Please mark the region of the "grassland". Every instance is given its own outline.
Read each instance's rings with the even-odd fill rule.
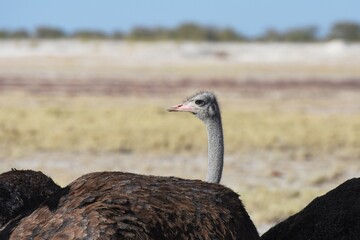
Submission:
[[[166,112],[164,103],[154,100],[147,100],[99,97],[52,97],[50,101],[45,96],[21,95],[7,95],[0,97],[0,154],[4,157],[18,156],[41,150],[42,151],[113,152],[144,153],[196,153],[203,152],[206,147],[206,137],[201,123],[188,114],[170,114]],[[280,152],[293,152],[293,158],[303,160],[310,156],[325,154],[341,153],[345,156],[360,156],[360,113],[356,112],[349,114],[328,113],[324,114],[315,110],[306,112],[302,106],[301,100],[291,100],[286,104],[276,100],[244,100],[236,102],[237,107],[229,100],[225,100],[223,104],[223,119],[225,127],[226,149],[228,154],[254,151],[258,149]],[[165,101],[170,104],[179,101],[172,98]],[[296,104],[298,109],[294,108]]]

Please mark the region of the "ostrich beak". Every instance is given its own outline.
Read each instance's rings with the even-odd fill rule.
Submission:
[[[167,110],[170,112],[190,112],[194,113],[194,108],[191,107],[191,106],[184,104],[178,104],[168,108]]]

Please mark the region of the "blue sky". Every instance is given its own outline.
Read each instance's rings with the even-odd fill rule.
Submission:
[[[116,30],[127,31],[136,26],[154,26],[173,27],[184,22],[195,22],[201,24],[222,27],[232,27],[237,31],[250,36],[259,35],[269,28],[274,28],[280,30],[285,30],[289,28],[313,25],[319,27],[320,33],[326,32],[333,23],[342,20],[350,20],[360,23],[360,0],[299,0],[295,1],[287,0],[182,0],[175,1],[165,0],[60,0],[0,0],[0,29],[14,29],[23,28],[32,30],[41,25],[59,27],[69,32],[80,29],[94,29],[109,32]]]

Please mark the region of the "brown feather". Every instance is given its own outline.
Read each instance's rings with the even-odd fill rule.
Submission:
[[[13,170],[0,174],[0,229],[23,213],[31,211],[36,208],[55,192],[62,189],[52,181],[52,179],[40,172],[29,170],[17,170],[13,169]]]
[[[118,172],[101,172],[84,175],[58,193],[49,201],[30,215],[22,219],[15,228],[4,231],[0,237],[14,239],[151,239],[242,239],[246,240],[259,239],[257,231],[241,202],[238,195],[229,189],[218,184],[213,184],[195,180],[187,180],[171,177],[157,177]]]

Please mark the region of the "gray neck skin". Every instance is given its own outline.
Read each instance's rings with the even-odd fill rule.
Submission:
[[[224,145],[222,125],[221,118],[219,114],[218,116],[208,120],[205,123],[208,134],[208,170],[207,174],[206,181],[212,183],[219,183],[221,179],[223,167],[224,149]]]

